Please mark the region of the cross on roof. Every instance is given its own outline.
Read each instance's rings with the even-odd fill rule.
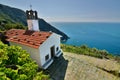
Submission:
[[[32,10],[32,5],[30,5],[30,9]]]

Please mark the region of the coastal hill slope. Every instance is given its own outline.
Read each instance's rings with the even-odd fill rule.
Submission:
[[[56,59],[54,63],[48,68],[48,72],[49,72],[52,79],[55,80],[120,80],[120,77],[117,76],[120,76],[120,75],[116,76],[114,73],[114,71],[119,71],[120,69],[120,64],[113,60],[101,59],[97,58],[84,55],[80,55],[68,52],[65,52],[64,51],[63,56],[59,57],[61,58]]]
[[[0,22],[2,22],[2,21],[6,23],[21,23],[25,25],[26,27],[27,23],[26,21],[27,21],[25,12],[23,10],[15,8],[1,4],[0,5]],[[48,23],[43,19],[39,18],[39,27],[41,31],[51,31],[56,33],[62,36],[62,40],[67,40],[69,38],[66,34],[61,31],[57,29],[53,26]]]
[[[0,21],[4,21],[10,23],[8,22],[13,23],[14,23],[18,22],[23,24],[26,25],[26,16],[25,12],[19,9],[11,7],[4,5],[0,4]]]

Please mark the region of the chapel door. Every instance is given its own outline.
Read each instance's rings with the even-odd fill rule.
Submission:
[[[55,46],[52,46],[50,50],[51,50],[51,57],[52,59],[55,55]]]

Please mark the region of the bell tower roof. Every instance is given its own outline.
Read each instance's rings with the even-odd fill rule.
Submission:
[[[32,9],[30,10],[26,10],[26,13],[27,19],[38,19],[37,11],[33,11]]]

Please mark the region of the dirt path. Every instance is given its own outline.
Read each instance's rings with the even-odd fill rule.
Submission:
[[[110,60],[100,59],[92,57],[81,55],[79,55],[71,53],[64,52],[63,56],[59,57],[60,58],[55,59],[54,63],[48,68],[49,73],[50,71],[50,76],[51,76],[53,80],[120,80],[120,78],[117,77],[112,74],[109,73],[101,69],[100,69],[101,68],[105,68],[107,70],[119,70],[120,72],[120,64],[117,63],[117,62]],[[101,67],[99,68],[98,67],[99,67]]]

